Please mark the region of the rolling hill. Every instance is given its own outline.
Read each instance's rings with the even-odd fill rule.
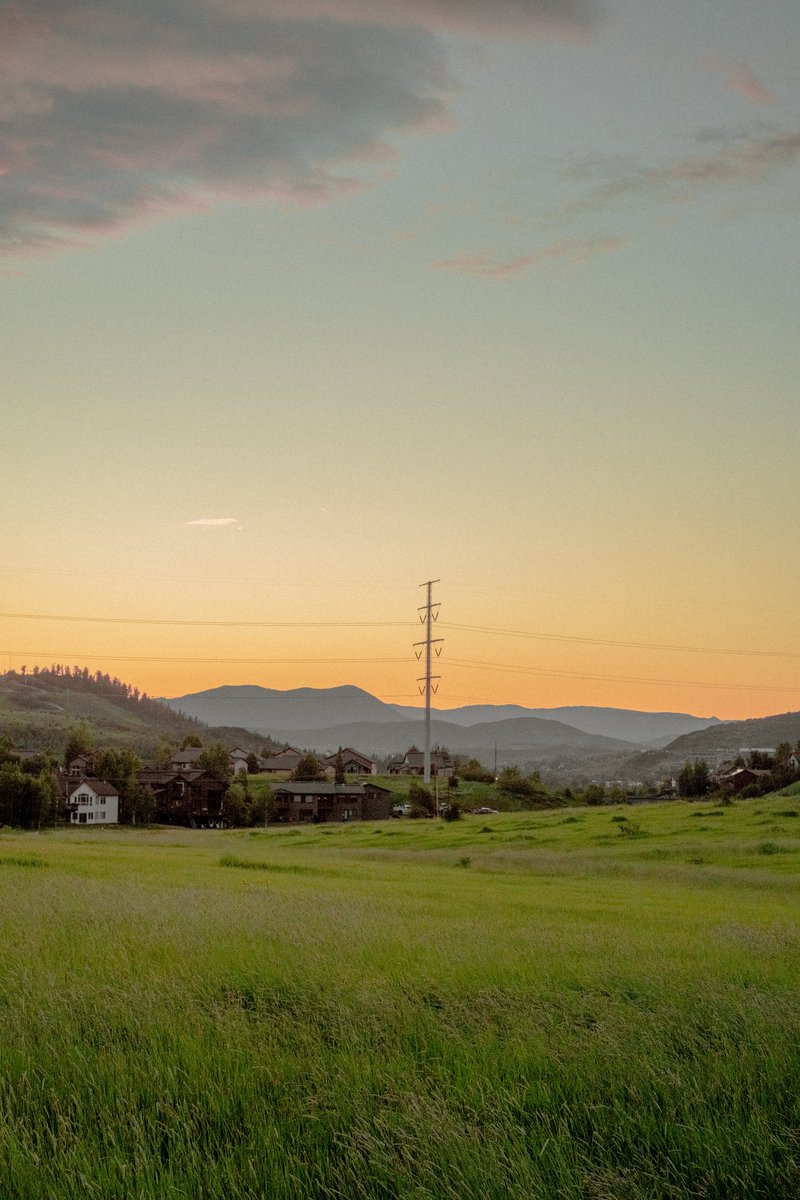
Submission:
[[[180,697],[165,699],[164,703],[174,710],[212,725],[238,726],[267,733],[274,729],[307,731],[356,722],[397,723],[403,719],[393,708],[360,688],[349,685],[325,689],[306,687],[284,691],[252,685],[220,687]]]
[[[676,773],[686,761],[703,758],[713,770],[723,762],[733,759],[738,753],[752,749],[774,749],[783,741],[795,746],[800,738],[800,712],[792,712],[767,717],[726,723],[678,737],[665,747],[607,761],[604,768],[613,775],[627,778],[632,770],[638,779],[657,780]]]
[[[259,752],[268,739],[245,729],[229,728],[211,728],[178,713],[159,701],[143,696],[118,680],[88,675],[66,675],[42,671],[35,675],[21,675],[11,672],[0,676],[0,737],[7,737],[18,749],[39,750],[61,755],[72,728],[83,722],[87,725],[98,747],[129,747],[145,758],[152,756],[165,742],[178,743],[188,734],[196,734],[206,746],[217,740],[230,747],[238,743],[243,749]]]
[[[471,705],[447,710],[431,710],[437,717],[459,725],[468,726],[485,722],[526,717],[535,717],[559,721],[586,732],[620,739],[651,747],[665,745],[680,735],[721,724],[717,717],[698,717],[683,713],[655,712],[587,706],[567,706],[548,709],[526,707],[518,705]],[[412,715],[418,718],[420,710],[406,706],[393,706],[403,715]]]

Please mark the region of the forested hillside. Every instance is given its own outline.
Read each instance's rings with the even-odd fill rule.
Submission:
[[[242,729],[215,730],[190,717],[175,712],[167,705],[150,697],[135,687],[101,672],[92,673],[86,668],[55,664],[46,668],[34,668],[29,672],[0,674],[0,736],[8,739],[19,749],[62,753],[72,729],[81,722],[86,725],[96,746],[130,747],[147,760],[167,743],[177,744],[188,734],[196,734],[204,744],[219,740],[228,745],[239,744],[245,749],[259,752],[264,745],[273,746],[267,738]]]

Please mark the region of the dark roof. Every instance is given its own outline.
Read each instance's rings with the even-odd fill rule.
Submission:
[[[343,758],[350,756],[362,762],[372,765],[374,760],[362,753],[350,747],[344,747],[341,752]],[[339,751],[327,755],[323,761],[327,763],[335,763],[336,758],[338,757]]]
[[[177,751],[173,754],[170,760],[172,762],[196,762],[204,752],[203,747],[188,747],[183,750]]]
[[[68,795],[71,796],[80,788],[85,785],[90,788],[99,796],[119,796],[118,790],[112,785],[106,781],[97,779],[82,779],[68,785]]]
[[[137,772],[137,779],[144,784],[156,783],[165,785],[175,780],[180,780],[188,782],[192,782],[199,778],[204,777],[207,773],[201,770],[193,769],[179,770],[161,769],[151,769],[145,768]]]
[[[282,784],[274,789],[276,796],[285,793],[300,795],[356,796],[364,796],[364,784],[340,785],[328,782],[308,782],[297,782]]]
[[[403,761],[406,765],[413,766],[423,766],[425,756],[423,751],[416,751],[408,750]],[[430,759],[432,764],[443,765],[451,765],[452,763],[450,756],[437,751],[431,751]]]
[[[293,748],[289,748],[281,753],[271,756],[262,760],[262,769],[267,770],[292,770],[303,756],[302,752],[298,751]]]
[[[390,793],[390,789],[371,784],[346,784],[338,785],[334,783],[305,781],[282,784],[274,788],[274,792],[277,796],[283,793],[295,795],[309,795],[355,797],[363,796],[366,792],[379,791]]]

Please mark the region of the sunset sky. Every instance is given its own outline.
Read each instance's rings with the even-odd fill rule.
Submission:
[[[3,422],[0,670],[62,661],[111,672],[156,695],[177,695],[229,682],[284,688],[352,683],[400,704],[418,699],[413,649],[423,580],[441,579],[441,708],[468,703],[591,704],[743,717],[800,709],[798,474],[800,11],[796,0],[492,0],[21,0],[0,4],[0,266]]]

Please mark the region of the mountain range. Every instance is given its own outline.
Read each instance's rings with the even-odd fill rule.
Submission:
[[[601,768],[606,760],[615,763],[672,742],[674,738],[722,724],[714,717],[704,718],[682,713],[651,713],[621,709],[569,706],[553,709],[531,709],[516,705],[472,705],[449,710],[432,709],[431,735],[433,743],[445,744],[451,752],[477,758],[487,766],[515,764],[543,770],[558,778]],[[215,726],[242,726],[280,742],[327,753],[347,744],[380,759],[399,756],[413,743],[421,744],[423,736],[423,709],[387,704],[365,691],[351,685],[328,689],[303,688],[286,691],[247,685],[221,687],[164,701],[175,710]]]
[[[213,725],[234,725],[293,741],[313,731],[324,741],[342,741],[336,730],[369,723],[394,727],[375,734],[381,745],[400,751],[405,734],[399,727],[401,723],[419,723],[424,718],[422,708],[387,704],[362,689],[350,685],[326,689],[303,688],[284,691],[251,685],[221,687],[165,700],[173,709]],[[556,721],[586,733],[649,747],[663,746],[679,736],[720,723],[716,717],[703,718],[681,713],[659,712],[651,713],[624,709],[572,706],[549,709],[509,705],[472,705],[449,709],[431,708],[432,719],[453,726],[471,728],[487,724],[524,719]],[[452,741],[457,735],[448,730]]]
[[[205,745],[218,741],[261,753],[264,748],[277,750],[288,741],[308,750],[329,751],[348,744],[382,759],[401,755],[412,743],[423,744],[423,710],[390,706],[359,688],[301,689],[285,692],[257,687],[220,688],[163,702],[146,699],[119,681],[43,671],[37,675],[0,674],[0,738],[7,737],[19,748],[62,751],[70,731],[79,721],[88,724],[98,746],[131,746],[147,758],[166,743],[176,744],[188,733],[198,734]],[[580,706],[530,710],[517,706],[472,706],[433,712],[432,738],[455,753],[477,758],[487,767],[515,764],[526,770],[537,769],[551,782],[657,780],[676,773],[686,761],[702,757],[713,767],[747,749],[770,749],[785,741],[794,746],[800,738],[800,712],[727,723],[680,713],[652,713]],[[677,729],[677,734],[665,746],[662,741]],[[289,729],[288,714],[296,724]]]

